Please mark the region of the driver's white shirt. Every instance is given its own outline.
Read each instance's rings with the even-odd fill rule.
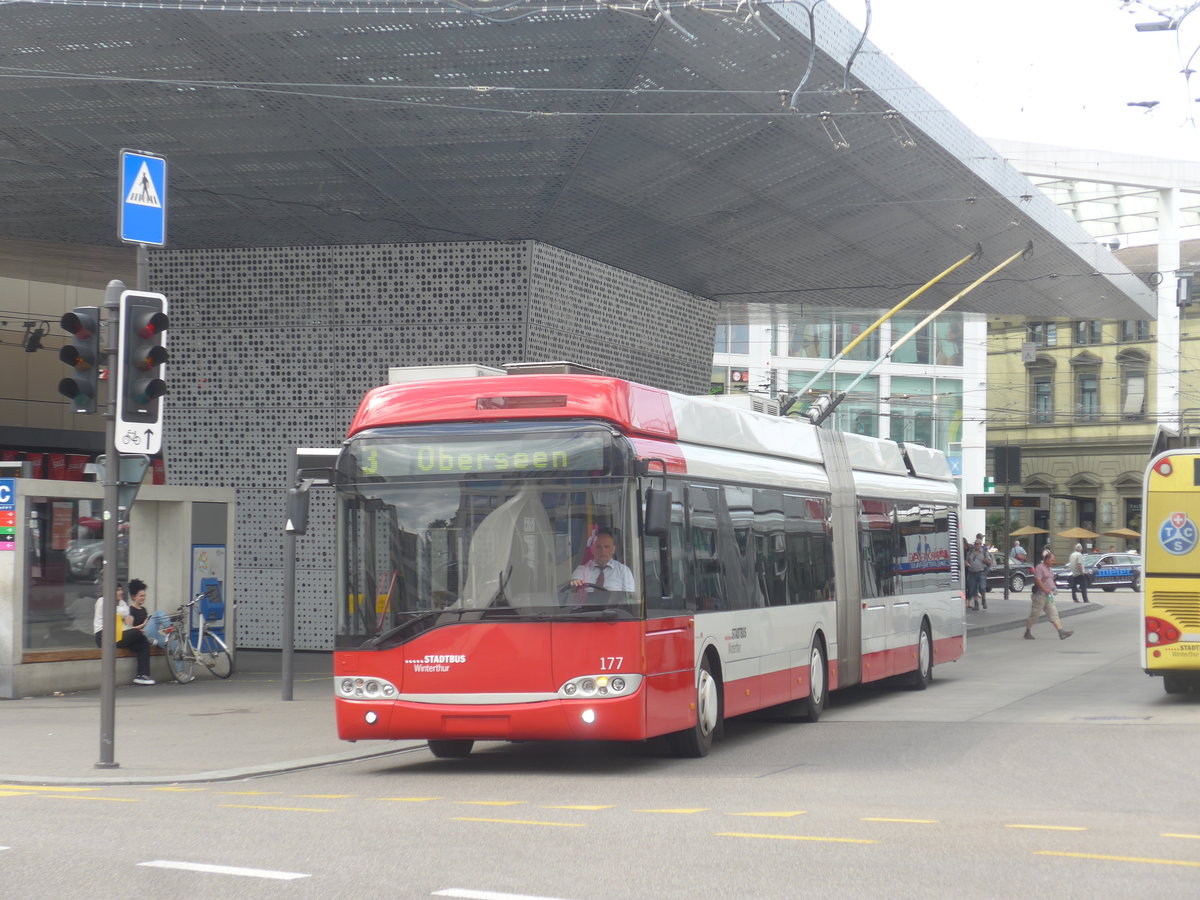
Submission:
[[[612,559],[605,565],[603,589],[613,591],[635,591],[635,583],[632,571],[621,562]],[[581,580],[590,585],[595,584],[599,576],[600,569],[595,560],[590,560],[583,565],[576,567],[572,576],[572,580]]]

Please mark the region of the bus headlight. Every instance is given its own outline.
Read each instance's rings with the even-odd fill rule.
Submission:
[[[343,699],[359,700],[376,699],[395,699],[398,695],[398,690],[392,683],[385,679],[374,677],[363,676],[361,677],[345,677],[336,683],[336,696]]]
[[[557,692],[561,698],[605,698],[629,696],[639,689],[643,676],[634,674],[617,676],[601,675],[583,675],[570,680],[562,685]]]

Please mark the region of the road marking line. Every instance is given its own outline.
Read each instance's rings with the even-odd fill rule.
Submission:
[[[335,811],[330,809],[312,809],[307,806],[261,806],[251,803],[221,803],[222,809],[268,809],[277,810],[281,812],[330,812]]]
[[[419,803],[445,799],[441,797],[394,797],[390,798],[387,797],[378,799],[390,802],[402,802]]]
[[[155,860],[139,863],[138,866],[184,870],[212,874],[220,874],[271,879],[276,880],[293,880],[312,876],[307,873],[302,873],[208,864],[191,863],[163,860]]]
[[[179,787],[170,786],[166,787],[151,787],[146,790],[168,792],[204,792],[208,791],[208,788],[200,787]]]
[[[1007,824],[1003,827],[1009,828],[1020,829],[1046,830],[1067,831],[1075,831],[1079,832],[1086,831],[1086,827],[1070,826],[1036,825],[1026,824]]]
[[[806,811],[791,811],[789,812],[750,812],[732,813],[729,815],[752,817],[771,817],[788,818],[806,814]]]
[[[719,836],[785,840],[850,843],[861,844],[877,844],[882,842],[877,840],[828,837],[789,835],[781,835],[731,832],[721,832],[714,835]]]
[[[1195,839],[1200,840],[1200,835],[1177,833],[1164,833],[1159,836],[1172,838]]]
[[[31,792],[21,791],[0,791],[0,797],[11,796],[35,796]]]
[[[900,818],[870,817],[864,817],[859,821],[872,822],[908,823],[919,824],[937,824],[939,820]]]
[[[253,796],[270,795],[272,794],[277,795],[283,792],[275,792],[248,790],[250,791],[224,791],[214,792],[220,795],[241,796]]]
[[[122,798],[102,797],[82,796],[60,795],[47,795],[46,799],[56,799],[86,801],[117,802],[144,802],[136,798]]]
[[[340,799],[351,798],[357,796],[353,794],[310,794],[306,795],[296,795],[301,798],[308,799]]]
[[[503,807],[521,805],[526,801],[454,801],[458,805],[471,805],[488,806]]]
[[[682,808],[678,809],[638,809],[634,812],[647,813],[675,814],[686,815],[693,814],[704,811],[708,811],[708,808]]]
[[[509,824],[532,825],[555,827],[589,827],[584,823],[569,823],[526,820],[491,818],[467,817],[452,817],[453,821],[483,822]]]
[[[50,792],[73,793],[89,792],[99,790],[99,788],[80,787],[68,786],[30,786],[14,784],[0,784],[0,790],[11,790],[23,793],[28,792]]]
[[[11,847],[5,846],[0,846],[0,851],[7,850],[11,849]]]
[[[1135,857],[1053,851],[1036,851],[1034,855],[1041,855],[1101,860],[1131,862],[1192,867],[1200,867],[1200,861],[1190,861]]]
[[[558,898],[536,896],[464,889],[444,889],[446,890],[435,891],[432,896],[459,898],[463,900],[558,900]]]
[[[542,806],[543,809],[557,809],[572,810],[595,811],[616,808],[611,805],[553,805],[549,806]]]

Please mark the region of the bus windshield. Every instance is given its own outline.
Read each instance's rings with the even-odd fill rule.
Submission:
[[[636,518],[630,496],[635,487],[629,475],[628,450],[602,426],[548,429],[543,424],[538,431],[519,426],[481,434],[478,427],[387,429],[352,438],[341,460],[337,482],[340,538],[338,647],[382,648],[404,642],[429,629],[458,621],[629,618],[640,615],[640,579],[625,563],[635,558]],[[597,562],[607,563],[604,578],[596,578]]]

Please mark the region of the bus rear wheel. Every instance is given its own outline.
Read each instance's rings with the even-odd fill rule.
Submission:
[[[1163,683],[1164,689],[1167,694],[1182,694],[1187,693],[1191,685],[1189,681],[1183,676],[1175,674],[1165,674],[1163,677]]]
[[[690,728],[668,735],[668,742],[674,755],[689,758],[699,758],[707,755],[722,719],[721,686],[719,679],[713,675],[709,659],[706,655],[701,661],[697,674],[696,723]]]
[[[810,652],[809,690],[808,696],[802,701],[801,715],[804,720],[811,722],[817,722],[825,706],[827,691],[827,669],[824,648],[819,638],[815,638]]]
[[[429,740],[428,745],[431,752],[436,758],[464,758],[470,755],[474,745],[474,740]]]
[[[910,687],[916,690],[925,690],[932,679],[933,664],[932,657],[932,642],[928,623],[923,623],[919,637],[918,650],[918,668],[909,675],[908,683]]]

